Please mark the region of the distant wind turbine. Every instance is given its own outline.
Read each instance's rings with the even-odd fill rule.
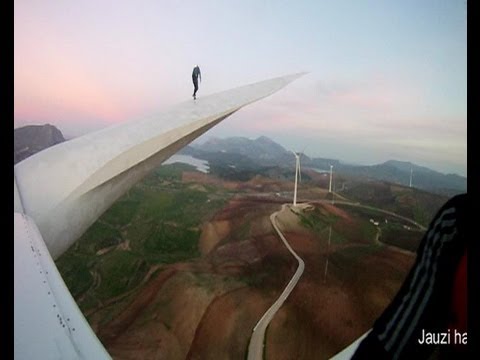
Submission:
[[[332,173],[333,165],[330,165],[330,178],[329,189],[329,193],[333,192],[332,191]]]
[[[300,159],[300,155],[303,153],[297,153],[293,151],[292,152],[296,158],[295,173],[295,184],[294,193],[293,206],[296,206],[297,202],[297,191],[298,179],[299,177],[301,182],[301,176]]]
[[[411,167],[410,181],[409,185],[410,189],[412,186],[412,182],[413,172],[413,168]]]
[[[332,201],[332,205],[334,204],[334,200],[336,188],[336,184],[334,181],[333,186]]]

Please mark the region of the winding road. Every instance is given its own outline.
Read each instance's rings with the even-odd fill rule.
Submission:
[[[297,260],[299,264],[295,273],[290,281],[285,288],[282,293],[272,306],[269,308],[258,322],[254,328],[248,349],[248,360],[259,360],[263,359],[263,353],[265,334],[266,329],[274,316],[278,310],[282,305],[296,285],[304,270],[304,261],[295,253],[278,227],[276,223],[276,217],[278,213],[285,210],[291,204],[283,204],[281,210],[274,213],[270,216],[271,223],[278,234],[289,251]]]
[[[295,273],[279,297],[265,313],[255,326],[253,330],[248,349],[248,360],[262,360],[263,358],[265,335],[266,330],[270,322],[296,285],[304,271],[304,262],[295,252],[291,247],[277,225],[276,220],[277,214],[285,210],[286,208],[290,208],[291,204],[283,204],[281,210],[270,215],[270,219],[273,226],[279,236],[289,251],[297,260],[299,264]],[[352,202],[339,200],[334,202],[337,204],[359,207],[374,210],[386,214],[391,215],[409,222],[422,230],[426,230],[426,228],[413,220],[389,211],[370,206]],[[310,200],[309,203],[331,203],[331,200]],[[379,244],[380,229],[378,229],[375,240]],[[353,344],[357,345],[359,339]]]
[[[387,210],[385,210],[372,206],[367,205],[363,205],[357,202],[356,203],[347,201],[335,201],[335,204],[338,204],[350,206],[363,208],[372,210],[393,216],[408,222],[419,228],[421,230],[425,231],[427,228],[411,219],[406,217]],[[331,203],[331,201],[329,200],[318,200],[314,201],[309,201],[312,203]]]

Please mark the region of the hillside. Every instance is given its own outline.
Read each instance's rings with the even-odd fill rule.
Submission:
[[[336,174],[360,178],[366,180],[371,179],[391,182],[401,185],[409,185],[410,177],[410,171],[413,170],[413,178],[412,185],[416,188],[435,193],[450,196],[467,191],[467,178],[454,174],[444,174],[416,164],[394,160],[390,160],[380,164],[367,166],[346,164],[339,160],[326,158],[311,158],[302,154],[301,163],[304,169],[308,167],[323,170],[329,170],[332,164]],[[180,152],[208,161],[215,166],[228,166],[240,169],[270,168],[275,167],[294,168],[294,158],[292,153],[265,136],[254,139],[250,139],[242,137],[235,137],[223,139],[213,138],[200,145],[188,146]]]
[[[122,197],[56,262],[61,274],[92,327],[113,358],[126,359],[151,358],[196,358],[244,359],[253,327],[272,302],[278,297],[295,270],[296,263],[272,229],[269,215],[291,200],[292,181],[278,180],[258,175],[246,181],[235,179],[227,181],[212,174],[201,173],[184,164],[163,165]],[[322,174],[312,173],[312,184],[301,184],[299,199],[312,199],[313,208],[306,212],[288,210],[279,216],[280,226],[294,249],[305,261],[306,269],[298,286],[270,324],[266,340],[268,358],[304,358],[327,359],[344,347],[368,329],[394,296],[413,262],[415,249],[423,233],[416,229],[404,230],[404,220],[369,209],[333,206],[328,199],[329,191],[319,185],[323,180]],[[389,219],[376,228],[369,220],[372,216],[378,219]]]
[[[48,124],[44,125],[32,125],[14,129],[14,164],[15,164],[36,153],[46,148],[65,141],[62,133],[55,126]]]
[[[195,145],[193,152],[199,151],[201,156],[213,156],[210,154],[222,154],[225,156],[239,155],[250,160],[257,166],[284,166],[292,161],[292,153],[273,141],[267,137],[263,136],[253,140],[242,137],[232,137],[224,139],[217,138],[213,138],[200,145]]]
[[[178,163],[161,166],[121,197],[56,263],[63,278],[90,324],[111,355],[120,359],[157,358],[200,358],[239,359],[244,358],[253,327],[268,307],[279,295],[295,270],[295,262],[273,231],[269,218],[270,214],[292,200],[293,170],[287,166],[260,165],[249,152],[208,151],[186,147],[183,152],[204,155],[210,162],[210,174],[195,171],[194,167]],[[304,167],[298,193],[299,202],[309,201],[313,206],[308,212],[290,210],[279,216],[280,225],[292,246],[305,261],[306,269],[301,281],[269,326],[265,343],[268,358],[304,358],[327,359],[367,330],[397,292],[413,262],[414,253],[424,232],[404,219],[381,210],[388,210],[426,225],[444,201],[444,197],[408,187],[339,174],[335,175],[335,196],[328,192],[328,175]],[[275,153],[275,147],[263,138],[256,150]],[[370,206],[359,207],[355,202]]]
[[[412,186],[421,189],[433,192],[447,196],[450,196],[467,191],[467,178],[454,174],[443,174],[425,167],[419,166],[409,162],[403,162],[394,160],[390,160],[381,164],[369,166],[339,166],[338,171],[342,173],[352,176],[368,178],[395,183],[408,186],[410,181],[410,175],[412,169]]]

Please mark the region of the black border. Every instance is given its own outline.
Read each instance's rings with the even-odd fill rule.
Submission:
[[[480,134],[478,121],[480,96],[478,91],[480,58],[476,45],[478,45],[476,28],[479,20],[479,6],[478,1],[469,1],[467,13],[467,72],[468,76],[467,97],[468,104],[467,139],[467,163],[468,173],[467,182],[469,198],[469,217],[467,223],[467,234],[469,235],[468,252],[468,345],[472,358],[480,358],[480,340],[478,326],[480,315],[479,307],[480,301],[479,295],[480,276],[480,264],[478,263],[479,245],[480,238],[477,234],[476,227],[478,220],[477,216],[479,215],[478,206],[480,199],[478,186],[480,185],[479,172],[479,152],[478,145],[479,141],[478,136]]]

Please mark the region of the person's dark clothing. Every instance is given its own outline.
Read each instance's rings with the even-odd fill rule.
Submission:
[[[200,70],[198,66],[195,66],[192,73],[192,79],[194,86],[194,91],[193,96],[195,100],[196,97],[196,93],[198,90],[198,80],[199,78],[201,82],[201,74]]]
[[[467,253],[465,227],[467,195],[463,194],[452,198],[441,208],[432,221],[419,246],[415,263],[400,290],[391,303],[374,324],[372,330],[360,344],[353,356],[352,360],[365,359],[428,359],[434,352],[441,357],[466,354],[467,346],[455,344],[454,331],[465,333],[467,328],[466,271]],[[450,328],[450,345],[421,343],[426,334],[448,333]]]

